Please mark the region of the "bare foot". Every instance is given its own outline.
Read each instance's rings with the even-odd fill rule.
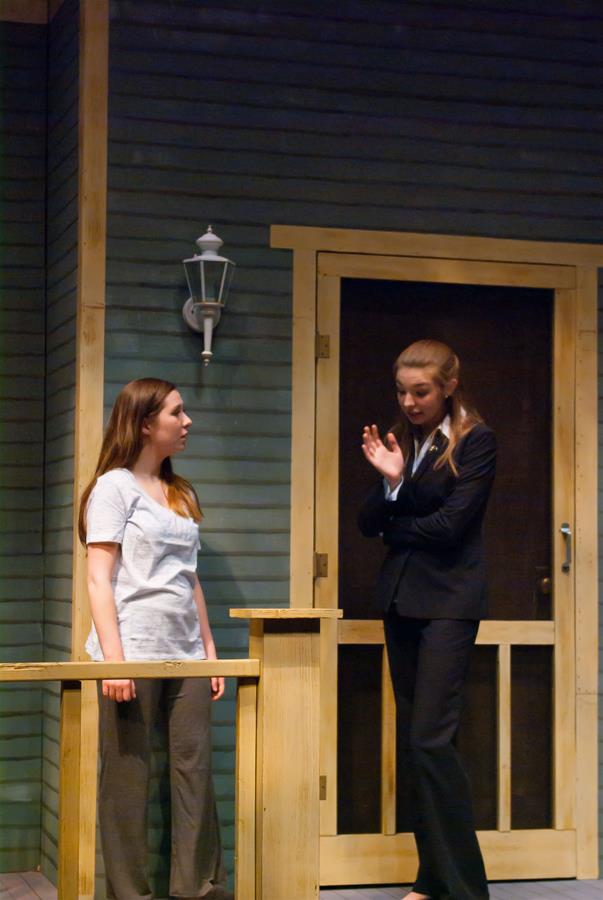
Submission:
[[[427,895],[413,891],[412,891],[404,897],[404,900],[430,900],[429,894]]]

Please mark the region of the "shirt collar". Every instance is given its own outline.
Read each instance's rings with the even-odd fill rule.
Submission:
[[[450,439],[451,427],[451,422],[450,415],[446,415],[436,430],[438,430],[448,439]]]
[[[433,441],[438,431],[447,439],[450,440],[451,424],[450,415],[446,415],[437,427],[425,438],[421,440],[416,436],[414,437],[415,451],[420,447],[421,447],[425,444],[430,445]]]

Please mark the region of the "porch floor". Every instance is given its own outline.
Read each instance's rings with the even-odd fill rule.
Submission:
[[[603,900],[603,880],[557,880],[537,882],[490,882],[490,892],[491,900]],[[0,874],[0,900],[57,900],[56,888],[39,872]],[[388,887],[336,888],[323,888],[320,893],[320,900],[401,900],[410,890],[409,886],[386,886]]]

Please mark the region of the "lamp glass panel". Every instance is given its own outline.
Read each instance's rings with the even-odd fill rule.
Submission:
[[[183,263],[187,282],[190,294],[194,302],[199,302],[203,299],[203,295],[201,277],[201,270],[199,264],[196,260],[188,260]]]
[[[206,294],[205,299],[210,301],[219,302],[221,298],[222,288],[222,282],[224,271],[225,263],[222,262],[204,261],[205,288]]]
[[[228,297],[233,274],[234,272],[235,264],[229,261],[225,265],[226,267],[223,284],[221,297],[219,298],[224,305],[226,302]]]
[[[224,305],[226,301],[235,264],[227,260],[221,261],[195,259],[183,262],[189,291],[194,303],[206,301],[220,302]]]

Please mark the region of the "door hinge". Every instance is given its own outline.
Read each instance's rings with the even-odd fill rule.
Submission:
[[[319,775],[319,799],[322,801],[327,799],[327,775]]]
[[[315,552],[314,557],[314,577],[328,577],[328,554]]]
[[[317,359],[326,359],[330,358],[330,336],[317,333],[316,336],[315,355]]]

